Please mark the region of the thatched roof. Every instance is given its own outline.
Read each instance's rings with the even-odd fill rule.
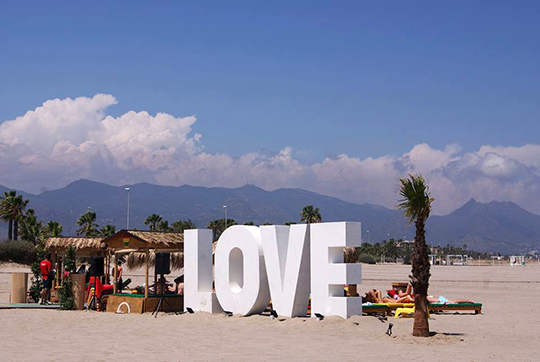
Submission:
[[[44,243],[46,248],[52,250],[61,250],[66,249],[72,244],[77,250],[82,249],[87,249],[102,250],[102,237],[79,237],[50,237],[46,239]]]
[[[116,250],[136,248],[137,249],[160,249],[183,250],[183,233],[171,232],[150,231],[130,230],[121,230],[115,234],[104,239],[103,242],[107,244],[109,248],[118,249]]]
[[[147,231],[132,230],[128,230],[128,233],[145,241],[153,244],[167,246],[173,246],[177,245],[182,244],[184,240],[183,233],[173,232]]]
[[[155,252],[150,250],[149,255],[149,261],[146,260],[146,255],[142,253],[129,253],[126,262],[127,266],[131,269],[135,269],[143,267],[147,262],[149,266],[153,266],[155,263]],[[178,270],[184,267],[184,252],[172,252],[171,255],[171,270]]]

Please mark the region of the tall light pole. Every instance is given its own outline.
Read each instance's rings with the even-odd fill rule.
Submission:
[[[369,230],[367,230],[368,242],[369,245],[370,241]]]
[[[225,229],[227,229],[227,205],[224,205],[223,207],[225,211]]]
[[[130,210],[130,188],[128,187],[126,187],[125,190],[127,193],[127,230],[129,230],[129,226]]]

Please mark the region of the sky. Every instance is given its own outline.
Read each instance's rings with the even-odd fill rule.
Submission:
[[[0,184],[35,193],[62,187],[82,177],[111,184],[145,183],[236,187],[251,183],[269,190],[284,187],[298,187],[352,201],[396,207],[398,178],[410,172],[421,172],[430,183],[436,214],[447,214],[473,197],[479,201],[512,201],[532,212],[540,213],[540,21],[540,3],[536,1],[466,1],[447,2],[415,1],[364,2],[360,1],[203,1],[191,2],[93,1],[0,1]]]

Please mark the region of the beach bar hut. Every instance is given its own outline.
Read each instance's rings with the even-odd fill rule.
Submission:
[[[140,301],[141,296],[125,294],[118,294],[117,286],[114,282],[114,295],[108,298],[107,311],[116,311],[117,306],[125,302],[126,303],[132,305],[131,312],[136,311],[143,312],[151,310],[157,303],[156,297],[163,297],[149,294],[149,268],[154,255],[161,252],[176,253],[183,253],[183,233],[152,231],[128,230],[122,230],[102,241],[114,253],[115,257],[114,281],[118,272],[118,259],[121,254],[133,253],[134,254],[143,254],[145,272],[144,295],[144,299]],[[176,306],[183,301],[171,296],[167,304]],[[129,298],[140,298],[136,301]]]
[[[102,243],[103,237],[86,237],[78,236],[76,237],[50,237],[44,240],[45,248],[51,253],[53,265],[56,265],[57,270],[59,271],[56,276],[56,282],[58,286],[60,284],[61,272],[63,269],[63,259],[69,246],[75,247],[76,253],[76,257],[81,258],[89,258],[93,256],[104,256],[107,260],[106,264],[109,265],[110,261],[109,262],[108,252],[106,249],[106,245]],[[106,275],[106,279],[108,280],[110,276]]]

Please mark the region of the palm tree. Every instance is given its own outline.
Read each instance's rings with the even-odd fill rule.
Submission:
[[[107,237],[115,234],[116,233],[116,229],[115,225],[109,224],[104,226],[99,230],[99,235],[105,237]]]
[[[214,241],[218,240],[220,236],[225,230],[225,224],[228,227],[235,225],[237,225],[236,221],[233,219],[217,219],[209,222],[207,226],[208,229],[212,229],[213,233],[213,239]]]
[[[415,222],[416,230],[412,256],[412,275],[410,276],[413,289],[415,304],[415,309],[413,331],[413,336],[427,337],[430,336],[428,317],[428,303],[427,299],[430,274],[430,266],[427,249],[425,234],[425,224],[430,214],[431,208],[431,204],[434,200],[429,193],[429,189],[425,180],[420,174],[409,174],[409,178],[399,178],[400,184],[399,193],[403,198],[398,205],[398,209],[403,210],[405,216],[410,223]]]
[[[29,209],[27,213],[24,218],[20,220],[20,224],[18,224],[18,228],[22,239],[31,242],[36,245],[39,238],[42,234],[43,230],[42,221],[38,221],[33,209]]]
[[[28,204],[30,200],[24,200],[21,195],[11,197],[9,204],[9,214],[13,222],[13,240],[18,240],[19,227],[19,223],[24,219],[25,215],[25,211]]]
[[[301,217],[300,221],[304,221],[309,224],[312,223],[317,223],[322,221],[322,219],[319,208],[314,208],[313,205],[309,205],[304,207],[300,215]]]
[[[13,240],[13,219],[11,216],[11,212],[13,200],[16,196],[16,191],[5,191],[2,198],[0,200],[0,218],[3,220],[8,222],[8,240]]]
[[[184,230],[191,229],[195,229],[197,228],[193,221],[190,219],[186,220],[179,220],[172,223],[171,227],[172,231],[177,232],[184,232]]]
[[[156,231],[157,229],[158,224],[163,220],[161,216],[154,213],[154,214],[149,215],[146,219],[144,223],[145,225],[149,225],[150,230],[152,231]]]
[[[19,223],[24,217],[24,213],[29,200],[24,200],[21,195],[17,195],[15,191],[6,191],[0,201],[0,218],[3,220],[8,221],[8,240],[18,240]]]
[[[169,225],[169,224],[168,220],[164,220],[160,222],[157,227],[157,230],[162,231],[170,231],[171,229]]]
[[[92,236],[96,235],[98,233],[97,228],[99,227],[96,223],[96,213],[89,210],[80,216],[77,221],[77,225],[81,227],[77,231],[77,235],[81,235]]]
[[[63,228],[61,224],[55,221],[49,221],[45,227],[44,230],[44,234],[48,237],[57,237],[61,236],[61,235]]]

